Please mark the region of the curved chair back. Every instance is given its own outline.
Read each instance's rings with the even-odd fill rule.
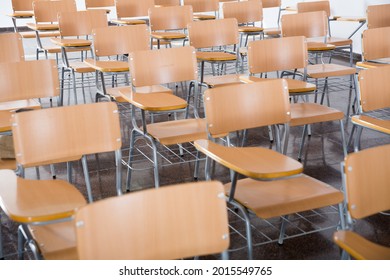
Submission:
[[[272,80],[254,83],[230,85],[225,87],[218,87],[206,90],[204,98],[206,119],[207,119],[207,127],[211,136],[222,135],[231,132],[277,124],[284,124],[289,122],[291,117],[290,110],[288,87],[286,81],[280,79]]]
[[[185,5],[187,6],[175,6],[157,7],[153,7],[149,9],[149,18],[150,22],[149,23],[151,31],[162,30],[171,30],[186,29],[188,24],[193,20],[192,6]]]
[[[383,146],[367,149],[354,153],[350,153],[345,160],[345,178],[349,212],[354,219],[360,219],[390,209],[390,190],[388,182],[390,181],[390,173],[388,172],[390,168],[390,145],[385,145]]]
[[[314,11],[316,12],[311,12],[292,14],[287,14],[283,15],[281,20],[282,26],[282,37],[300,36],[304,36],[308,38],[321,37],[327,36],[328,32],[328,17],[325,11]]]
[[[102,10],[89,10],[85,11],[62,12],[58,14],[58,19],[61,36],[78,36],[91,35],[93,27],[94,28],[104,27],[108,26],[107,17],[106,12]]]
[[[195,21],[191,22],[188,26],[188,30],[190,45],[195,47],[196,49],[230,45],[238,44],[239,40],[238,23],[235,18],[228,18],[226,19],[222,19],[203,21]]]
[[[370,29],[390,26],[390,4],[383,4],[381,5],[372,5],[367,7],[366,16],[367,14],[367,27]]]
[[[80,209],[75,216],[78,255],[80,259],[155,259],[175,259],[219,253],[226,250],[229,245],[229,233],[226,203],[223,187],[220,182],[201,182],[168,186],[163,188],[146,190],[103,200],[89,205]]]
[[[248,49],[248,58],[249,72],[252,74],[264,73],[276,71],[280,71],[301,68],[306,68],[307,64],[308,56],[306,41],[303,36],[296,36],[292,37],[277,38],[266,40],[260,40],[249,42]]]
[[[147,17],[148,15],[148,10],[153,7],[154,7],[154,0],[141,0],[143,1],[137,0],[115,0],[115,5],[117,14],[117,18],[136,17]]]
[[[115,151],[121,148],[121,137],[118,108],[116,104],[111,102],[97,103],[60,107],[17,113],[12,116],[12,128],[15,146],[16,161],[24,167],[62,162],[79,159],[85,155],[113,151]]]
[[[359,72],[359,77],[358,81],[359,85],[360,100],[360,104],[362,112],[366,112],[380,109],[390,107],[390,83],[389,79],[390,75],[390,65],[388,66],[380,67],[364,70]]]
[[[23,46],[22,37],[17,33],[2,33],[4,34],[0,34],[0,63],[5,62],[14,62],[23,61],[24,59],[24,50]]]
[[[113,26],[101,28],[94,29],[92,34],[95,56],[102,56],[121,55],[128,54],[132,52],[142,50],[146,50],[150,49],[149,44],[149,32],[148,28],[144,23],[139,25],[119,26]]]
[[[263,18],[263,11],[262,2],[258,0],[254,1],[249,1],[231,2],[223,3],[222,9],[223,11],[223,18],[236,18],[239,24],[245,24],[249,23],[262,22]]]
[[[130,72],[132,75],[132,82],[133,86],[138,87],[185,81],[196,80],[197,78],[197,62],[194,48],[189,46],[170,49],[161,49],[158,51],[150,50],[134,52],[129,55]]]
[[[390,26],[388,27],[384,27],[369,29],[364,30],[362,36],[362,53],[364,61],[376,60],[384,58],[390,58]]]

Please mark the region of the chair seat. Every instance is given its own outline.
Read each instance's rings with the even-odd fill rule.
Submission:
[[[357,62],[356,65],[357,67],[365,69],[368,68],[375,68],[380,67],[387,66],[390,64],[376,62],[370,61],[360,61],[362,62]]]
[[[207,52],[197,51],[196,54],[197,59],[201,61],[235,61],[237,58],[235,54],[233,54],[225,52],[212,52],[214,51]]]
[[[201,14],[194,14],[193,17],[194,20],[212,20],[216,19],[216,16],[215,15]]]
[[[336,46],[332,44],[320,42],[308,41],[307,43],[307,47],[308,51],[329,51],[334,50]]]
[[[32,11],[14,11],[13,13],[8,15],[8,16],[16,18],[30,18],[34,16],[34,12]]]
[[[43,222],[67,218],[72,216],[78,208],[86,204],[86,201],[82,194],[72,185],[66,181],[60,180],[27,180],[16,176],[13,170],[0,170],[0,176],[2,179],[0,183],[0,195],[2,208],[11,219],[17,222],[24,223]]]
[[[37,100],[33,99],[28,99],[30,100],[19,100],[7,102],[1,102],[0,105],[0,132],[4,132],[12,130],[11,129],[11,124],[10,122],[13,111],[20,109],[37,109],[42,108],[40,104]]]
[[[290,126],[299,126],[303,125],[329,121],[342,120],[344,117],[344,113],[336,109],[315,103],[294,103],[290,105],[291,117]]]
[[[366,239],[355,232],[351,231],[338,231],[333,234],[333,239],[337,245],[346,250],[348,249],[349,252],[353,251],[355,253],[353,254],[357,259],[374,260],[390,260],[390,248],[376,244]]]
[[[336,77],[346,75],[352,75],[356,73],[356,69],[354,67],[350,67],[337,64],[328,64],[324,63],[326,64],[320,64],[308,65],[307,69],[307,73],[308,77],[316,79],[321,78],[332,77]]]
[[[293,79],[284,79],[286,80],[288,85],[289,93],[291,95],[300,94],[298,93],[304,94],[315,91],[316,89],[316,85],[311,83],[306,82],[301,80]],[[254,82],[258,82],[270,80],[275,79],[273,78],[261,78],[253,76],[240,76],[240,80],[243,82],[247,83]]]
[[[57,30],[59,29],[59,25],[57,24],[46,24],[38,23],[40,24],[30,23],[25,24],[31,29],[37,31],[48,31]]]
[[[258,33],[263,32],[264,28],[255,26],[239,26],[238,31],[244,33]]]
[[[344,38],[332,37],[328,37],[327,39],[327,43],[330,44],[335,45],[337,47],[344,46],[348,46],[352,44],[353,43],[352,39]]]
[[[122,72],[129,71],[129,66],[128,62],[120,61],[103,61],[91,59],[86,59],[85,58],[84,63],[94,69],[103,72]]]
[[[131,25],[142,24],[146,24],[146,22],[145,20],[137,19],[125,18],[122,18],[118,19],[114,19],[110,21],[115,24],[126,25]]]
[[[390,120],[383,120],[375,118],[370,116],[364,115],[355,115],[351,117],[351,120],[353,124],[361,126],[377,131],[388,134],[390,134]]]
[[[299,174],[303,172],[303,168],[301,163],[289,157],[270,149],[258,147],[239,147],[233,148],[220,145],[208,140],[197,140],[195,143],[195,147],[202,152],[218,162],[222,162],[227,167],[241,174],[252,178],[261,179],[271,179],[295,175]]]
[[[166,111],[170,111],[183,109],[187,107],[187,103],[185,100],[164,90],[164,92],[159,92],[146,94],[142,93],[125,91],[123,94],[120,90],[121,96],[130,103],[139,108],[143,110],[157,112]]]
[[[82,47],[91,46],[92,42],[90,40],[82,39],[69,39],[57,38],[53,38],[52,37],[51,42],[59,46],[64,47]]]
[[[329,185],[303,174],[300,176],[281,180],[267,181],[259,181],[249,178],[238,180],[235,192],[234,199],[255,213],[259,217],[265,219],[309,210],[337,204],[343,202],[343,193]],[[231,184],[229,183],[225,185],[225,193],[229,195]]]
[[[40,252],[45,260],[74,260],[78,259],[76,244],[76,236],[75,231],[74,224],[73,220],[69,221],[38,226],[29,226],[30,231],[33,238],[38,245]]]
[[[153,38],[161,40],[171,40],[180,39],[184,39],[187,37],[186,34],[179,32],[152,32],[151,35]]]
[[[39,35],[40,38],[52,37],[56,37],[60,36],[60,35],[59,31],[55,31],[53,32],[41,32]],[[19,32],[22,38],[27,39],[37,38],[36,37],[36,35],[35,31],[30,32],[28,31],[24,32]]]
[[[75,72],[80,73],[88,73],[95,72],[95,69],[91,67],[87,64],[85,62],[79,61],[72,61],[71,63],[70,61],[70,66]]]
[[[124,87],[120,87],[108,88],[106,89],[107,93],[108,94],[112,97],[118,102],[129,102],[122,96],[124,95],[129,97],[132,92],[132,87],[130,86],[122,86]],[[148,86],[140,87],[136,89],[137,93],[141,93],[145,94],[150,93],[159,93],[157,92],[164,93],[172,93],[172,90],[163,86],[159,85],[154,85],[156,86]]]
[[[265,28],[263,31],[265,35],[270,36],[280,36],[281,34],[281,29],[279,28]]]
[[[0,169],[5,169],[16,170],[16,160],[14,159],[0,159]]]
[[[236,74],[230,74],[226,75],[216,76],[209,75],[204,77],[204,83],[206,83],[209,87],[213,88],[214,87],[230,85],[234,84],[238,84],[244,82],[240,79],[240,75]]]
[[[181,119],[183,120],[168,121],[166,122],[154,123],[147,125],[147,129],[149,134],[159,142],[164,145],[170,145],[183,143],[190,142],[200,139],[207,139],[206,119]]]

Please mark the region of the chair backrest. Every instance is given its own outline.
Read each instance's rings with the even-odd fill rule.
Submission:
[[[328,1],[315,1],[311,2],[298,2],[297,5],[297,12],[300,13],[310,12],[319,11],[325,11],[328,17],[330,17],[331,10],[330,9],[330,2]]]
[[[251,41],[248,45],[248,69],[251,74],[255,74],[303,68],[307,67],[308,55],[305,37],[301,36],[294,36],[292,37],[286,37],[263,40]]]
[[[290,121],[290,113],[289,94],[286,81],[282,79],[277,79],[273,80],[244,84],[231,85],[223,87],[217,87],[205,90],[204,99],[205,112],[208,130],[211,136],[218,135],[222,135],[231,132],[277,124],[284,124]]]
[[[33,2],[36,1],[41,1],[39,0],[12,0],[12,7],[13,11],[31,11],[33,10],[32,5]]]
[[[177,259],[219,253],[227,250],[229,243],[229,234],[226,203],[223,193],[223,186],[219,181],[204,182],[174,185],[162,188],[146,190],[107,199],[96,202],[80,209],[75,216],[78,255],[80,259]],[[124,243],[123,240],[130,240]]]
[[[286,14],[281,17],[282,37],[299,36],[304,36],[308,38],[319,37],[323,37],[327,36],[328,32],[328,17],[325,11],[314,11],[316,12],[311,12],[291,14]]]
[[[137,87],[155,85],[184,81],[195,80],[197,79],[197,62],[194,48],[189,46],[173,48],[154,50],[138,51],[129,54],[129,62],[132,81],[133,86]]]
[[[348,154],[345,161],[344,172],[349,212],[354,219],[360,219],[390,209],[390,190],[389,186],[390,178],[390,145],[384,145],[372,148],[371,148]]]
[[[36,23],[44,22],[48,22],[53,23],[58,21],[57,17],[59,12],[75,12],[77,9],[76,4],[74,0],[62,0],[60,1],[34,1],[33,4],[34,17]]]
[[[229,18],[225,19],[221,19],[202,21],[195,21],[191,22],[188,26],[188,33],[190,45],[198,49],[201,48],[218,47],[216,46],[234,45],[238,43],[239,39],[238,24],[237,19],[233,18]]]
[[[15,148],[16,159],[18,163],[25,167],[40,165],[46,163],[55,163],[68,161],[70,159],[74,160],[85,155],[113,151],[115,151],[121,148],[121,137],[118,108],[116,104],[112,102],[96,103],[62,107],[55,107],[51,108],[17,113],[12,115],[12,129]]]
[[[12,62],[23,61],[24,59],[24,51],[22,39],[21,35],[18,33],[3,33],[1,34],[0,35],[0,63],[5,62]]]
[[[185,6],[175,6],[157,7],[153,7],[149,9],[149,20],[150,20],[149,24],[152,31],[159,30],[168,30],[183,29],[187,28],[188,23],[190,23],[193,19],[192,6],[187,5]]]
[[[143,1],[137,0],[115,0],[115,4],[117,15],[118,18],[133,17],[147,17],[149,8],[155,7],[154,6],[154,0],[141,0]]]
[[[107,16],[105,10],[89,10],[87,11],[80,11],[66,12],[62,12],[58,14],[58,18],[59,28],[61,36],[80,36],[91,35],[94,28],[104,27],[108,26]]]
[[[390,57],[390,25],[389,27],[385,27],[369,29],[364,30],[362,34],[362,52],[363,60],[367,61]]]
[[[390,66],[384,66],[360,71],[358,78],[360,97],[360,105],[363,112],[364,112],[390,107]]]
[[[181,0],[156,0],[154,1],[156,6],[163,6],[161,7],[168,6],[180,6],[181,4]]]
[[[281,7],[281,0],[262,0],[262,4],[263,8],[272,8]]]
[[[135,51],[146,50],[150,49],[149,42],[150,44],[150,35],[148,27],[144,23],[139,25],[119,26],[113,26],[93,29],[92,35],[95,57],[104,56],[121,55],[128,54]]]
[[[390,4],[383,4],[381,5],[372,5],[367,7],[366,16],[367,14],[367,26],[369,29],[373,28],[386,27],[390,26]]]
[[[183,0],[183,5],[188,5],[192,6],[193,10],[194,13],[203,12],[217,12],[219,9],[219,0]]]
[[[5,62],[0,64],[0,102],[3,102],[19,100],[24,100],[34,98],[55,97],[59,95],[59,82],[57,66],[55,60],[43,60],[37,61],[33,60],[34,61]]]
[[[86,9],[87,8],[95,8],[108,7],[115,6],[115,0],[85,0]]]
[[[263,9],[261,0],[257,0],[255,1],[249,1],[231,2],[223,3],[222,8],[223,14],[223,18],[236,18],[239,24],[251,23],[258,22],[262,22],[263,18]]]

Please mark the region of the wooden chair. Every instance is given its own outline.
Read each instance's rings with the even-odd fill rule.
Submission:
[[[331,35],[331,30],[330,25],[331,21],[335,19],[331,17],[331,9],[329,1],[316,1],[312,2],[297,2],[297,13],[304,13],[318,11],[325,11],[328,18],[328,35],[325,42],[332,45],[336,47],[335,49],[344,50],[348,50],[350,59],[350,67],[353,63],[353,42],[351,38],[336,38]],[[322,38],[320,42],[322,43]]]
[[[368,6],[366,11],[367,19],[367,28],[370,29],[382,27],[386,27],[390,26],[390,4],[383,4],[381,5],[370,5]]]
[[[111,88],[107,87],[105,81],[105,75],[109,74],[113,75],[124,74],[128,83],[129,65],[127,55],[131,52],[150,49],[149,42],[149,31],[147,25],[113,26],[93,29],[92,35],[95,59],[86,59],[85,63],[96,70],[97,76],[97,88],[96,101],[105,97],[120,102],[128,102],[122,96],[122,94],[128,95],[132,95],[132,89],[130,85],[120,86],[115,86],[114,82]],[[148,93],[158,91],[164,91],[171,92],[171,90],[161,86],[153,86],[149,87],[136,89],[138,91]],[[119,57],[119,59],[112,59],[112,57]],[[100,84],[98,81],[100,76]]]
[[[61,38],[56,38],[52,39],[52,42],[61,48],[62,59],[61,76],[61,94],[60,103],[63,104],[63,98],[65,74],[66,71],[71,72],[73,93],[74,93],[75,104],[78,104],[77,95],[76,78],[75,73],[81,74],[81,85],[84,103],[86,103],[86,98],[84,90],[84,74],[94,72],[95,69],[84,63],[84,51],[90,51],[92,42],[88,37],[91,35],[94,28],[104,27],[108,26],[108,24],[105,12],[101,10],[90,10],[86,11],[62,12],[58,14],[59,30],[60,30]],[[71,60],[68,57],[68,51],[80,51],[80,58]]]
[[[32,111],[14,114],[12,120],[16,159],[20,168],[22,176],[24,175],[24,169],[29,167],[75,161],[81,158],[87,191],[87,195],[89,202],[93,201],[88,172],[87,159],[87,155],[109,152],[115,152],[116,176],[116,186],[117,194],[120,195],[122,191],[121,186],[121,137],[118,111],[115,103],[107,102],[101,105],[93,103],[74,106],[59,107]],[[71,182],[71,168],[68,168],[68,177]],[[54,129],[57,127],[62,129]]]
[[[363,31],[362,36],[362,61],[356,63],[356,67],[364,69],[385,66],[390,64],[390,25],[387,27],[380,27],[371,29],[367,29]]]
[[[227,259],[227,251],[229,244],[229,233],[226,203],[223,193],[222,183],[214,181],[173,185],[158,189],[151,189],[102,200],[85,206],[78,210],[73,221],[61,224],[42,226],[31,226],[35,243],[44,259],[119,260],[176,259],[221,253],[223,258]],[[126,242],[130,238],[133,242]],[[211,210],[214,215],[209,215]]]
[[[85,5],[87,10],[89,10],[96,9],[105,11],[106,14],[108,14],[112,11],[111,10],[115,5],[115,0],[85,0]]]
[[[254,39],[257,35],[261,40],[263,37],[263,9],[261,1],[241,1],[239,2],[231,2],[223,3],[222,8],[223,14],[223,18],[236,18],[239,25],[238,30],[241,36],[240,41],[240,46],[247,46],[249,36],[252,36]],[[245,41],[242,45],[242,39],[245,35]]]
[[[44,53],[47,60],[49,54],[56,54],[57,57],[61,51],[61,47],[54,45],[44,45],[42,42],[41,37],[56,37],[60,36],[57,16],[59,12],[76,11],[76,4],[74,0],[48,1],[39,0],[41,1],[33,1],[33,7],[35,23],[27,23],[26,25],[35,32],[35,36],[37,43],[36,58],[39,59],[39,53]]]
[[[322,105],[326,95],[328,107],[330,105],[329,94],[326,94],[329,91],[329,87],[328,83],[330,78],[348,76],[350,77],[349,88],[349,98],[347,110],[347,116],[349,116],[352,103],[352,92],[354,88],[356,94],[355,77],[356,71],[355,67],[345,66],[333,63],[325,63],[322,57],[320,62],[319,59],[323,55],[324,51],[329,52],[329,50],[333,50],[335,46],[326,43],[326,39],[328,30],[328,17],[325,11],[317,11],[313,12],[292,14],[286,14],[282,16],[282,37],[299,36],[305,36],[308,41],[308,52],[315,52],[315,58],[312,64],[307,65],[307,75],[308,79],[314,79],[317,85],[318,80],[320,79],[324,81],[324,85],[320,102]],[[317,37],[322,37],[324,41],[323,42],[311,41],[310,38],[314,38]],[[317,92],[316,90],[315,101],[317,103]]]
[[[230,169],[232,173],[232,182],[225,185],[225,193],[229,197],[228,201],[240,211],[245,220],[246,235],[248,248],[248,258],[252,259],[252,248],[251,225],[247,211],[251,211],[257,216],[264,219],[292,214],[298,212],[338,204],[342,208],[343,194],[334,188],[309,176],[302,174],[303,169],[300,163],[276,151],[267,148],[257,147],[242,147],[224,146],[210,140],[196,140],[195,147],[207,156],[206,163],[206,173],[210,165],[210,159]],[[284,125],[287,130],[291,115],[287,82],[281,79],[268,81],[219,87],[206,90],[204,95],[207,127],[210,139],[217,138],[222,134],[271,125]],[[279,244],[283,243],[285,226],[282,225],[279,237]],[[248,178],[238,179],[238,174]],[[210,178],[210,174],[206,174],[206,178]]]
[[[115,151],[116,179],[116,188],[118,196],[122,193],[121,184],[121,138],[118,108],[114,102],[104,102],[72,106],[60,107],[17,113],[12,116],[12,123],[16,157],[23,178],[25,168],[39,165],[54,164],[64,162],[70,162],[81,159],[87,191],[88,200],[92,203],[92,196],[86,156],[88,155]],[[65,196],[66,189],[55,198],[48,195],[55,194],[57,188],[75,188],[70,184],[72,176],[71,168],[68,168],[68,182],[60,180],[43,181],[42,185],[55,190],[40,194],[40,202],[50,199],[58,203],[63,200],[57,207],[63,209],[64,214],[60,215],[51,210],[51,203],[45,203],[34,205],[38,209],[30,214],[25,205],[32,205],[36,204],[35,195],[28,196],[28,190],[24,193],[19,194],[18,190],[9,189],[9,194],[6,190],[1,197],[7,199],[2,206],[6,209],[5,212],[16,211],[28,212],[22,221],[26,225],[33,223],[39,224],[38,216],[35,221],[30,217],[39,214],[45,218],[41,222],[66,218],[74,214],[74,201]],[[25,236],[29,240],[29,230],[27,226],[22,226],[19,237]],[[26,202],[15,200],[15,191]],[[77,191],[85,205],[85,198]],[[63,223],[54,225],[62,227]],[[14,220],[12,212],[10,217]],[[44,212],[49,212],[46,217]],[[36,181],[38,186],[40,181]]]
[[[390,121],[379,114],[375,114],[375,111],[388,108],[390,107],[390,83],[388,78],[390,74],[390,65],[383,67],[378,67],[360,71],[358,77],[359,91],[358,89],[359,113],[351,117],[352,123],[356,129],[355,142],[354,147],[355,151],[360,150],[360,140],[363,129],[368,129],[386,134],[390,134]],[[353,133],[352,131],[351,136],[352,138]]]
[[[8,15],[11,17],[13,24],[15,33],[16,32],[18,32],[18,29],[16,21],[20,19],[25,19],[32,18],[34,15],[33,11],[32,4],[34,0],[13,0],[11,1],[12,7],[12,13]]]
[[[0,34],[0,53],[5,56],[1,59],[9,59],[10,61],[1,60],[0,67],[0,135],[11,136],[11,116],[16,110],[25,109],[38,109],[42,106],[36,99],[43,98],[58,98],[58,75],[57,68],[54,61],[50,60],[38,61],[24,61],[24,56],[21,38],[18,33]],[[3,152],[0,161],[0,169],[10,169],[6,172],[15,173],[16,168],[15,153],[13,147],[13,141],[7,142],[8,143],[6,147],[8,152],[3,159]],[[1,183],[4,183],[4,190],[13,189],[7,182],[6,177],[1,176]],[[0,227],[0,258],[3,257],[1,233],[1,224]],[[10,53],[14,54],[13,58]],[[2,196],[0,193],[0,200]]]
[[[347,216],[348,223],[346,227],[334,233],[333,238],[334,242],[352,258],[360,260],[390,260],[390,247],[381,245],[359,234],[359,220],[390,209],[389,192],[388,183],[390,179],[390,175],[388,171],[390,167],[390,145],[384,145],[349,154],[342,165],[341,171],[346,195],[346,202],[348,207]],[[344,253],[343,257],[346,257]]]
[[[170,43],[177,40],[183,41],[183,47],[187,38],[186,32],[187,26],[193,19],[193,15],[192,6],[174,6],[154,7],[149,9],[149,22],[151,37],[151,45],[153,45],[154,39],[157,43],[157,47],[160,48],[161,42],[166,42]]]
[[[200,70],[199,81],[200,85],[208,87],[213,87],[230,84],[240,83],[239,76],[238,74],[226,75],[226,70],[227,64],[233,64],[237,72],[239,58],[238,53],[239,34],[238,29],[238,21],[234,18],[230,18],[228,19],[222,19],[203,21],[193,21],[188,26],[189,43],[197,50],[196,55],[197,59],[200,64]],[[212,65],[213,75],[204,75],[206,62]],[[217,72],[214,66],[218,67]]]
[[[186,46],[184,47],[134,52],[129,55],[130,72],[132,76],[131,80],[133,89],[131,94],[122,96],[132,105],[132,119],[133,129],[131,134],[128,167],[127,188],[129,191],[132,171],[133,158],[136,136],[140,135],[151,144],[155,187],[159,187],[159,167],[157,151],[157,143],[162,145],[169,146],[190,142],[202,138],[207,137],[205,123],[204,119],[198,118],[196,107],[194,107],[194,114],[195,118],[188,118],[189,114],[189,110],[188,103],[183,99],[170,93],[165,92],[145,94],[137,91],[138,88],[169,83],[192,82],[197,79],[197,66],[194,47]],[[145,114],[146,112],[153,113],[164,113],[175,111],[181,112],[186,109],[185,118],[178,118],[174,120],[157,122],[147,124]],[[138,125],[136,114],[137,109],[141,111],[142,123]]]
[[[219,1],[217,0],[183,0],[183,5],[188,5],[192,6],[193,10],[193,19],[196,20],[207,20],[214,19],[218,18],[219,10]]]
[[[136,0],[115,0],[115,4],[117,15],[117,19],[110,20],[113,23],[119,25],[147,24],[148,10],[154,6],[154,0],[146,0],[142,1]]]
[[[272,75],[273,72],[280,73],[286,72],[295,73],[296,69],[305,69],[301,72],[305,73],[307,65],[307,50],[305,37],[300,36],[295,37],[275,38],[267,40],[257,41],[250,42],[248,49],[248,66],[250,75],[248,78],[248,82],[264,81],[264,78],[260,78],[254,75]],[[344,124],[343,126],[344,113],[336,109],[315,103],[308,102],[292,103],[290,109],[291,115],[290,126],[304,126],[302,138],[298,156],[298,160],[302,159],[303,146],[308,132],[308,125],[324,122],[339,121],[340,125],[342,149],[345,157],[347,154],[344,132]],[[316,90],[316,85],[306,82],[306,76],[301,77],[302,80],[294,79],[294,74],[292,74],[293,79],[287,77],[286,81],[288,86],[290,97],[295,97],[312,93]],[[278,78],[286,76],[275,75]]]

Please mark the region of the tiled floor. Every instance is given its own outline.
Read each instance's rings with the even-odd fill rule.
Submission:
[[[320,230],[310,234],[286,239],[283,245],[278,245],[276,241],[281,218],[276,218],[266,222],[251,216],[253,222],[254,254],[254,259],[340,259],[340,250],[332,241],[332,234],[336,229],[338,218],[336,208],[329,207],[315,212],[307,212],[300,215],[290,215],[287,230],[288,235],[301,234],[307,231]],[[305,155],[303,162],[305,173],[338,188],[341,186],[340,164],[343,159],[340,139],[339,124],[335,122],[319,124],[312,127],[312,135],[306,144]],[[115,195],[115,179],[113,155],[108,154],[97,157],[93,156],[88,157],[94,199],[98,200]],[[193,181],[194,162],[179,163],[190,154],[179,157],[165,150],[159,149],[166,157],[160,170],[160,180],[162,186],[176,183]],[[356,230],[372,240],[390,246],[390,217],[383,214],[379,214],[356,223]],[[246,259],[245,241],[242,236],[243,228],[243,223],[234,210],[229,212],[231,231],[231,242],[230,259]],[[141,154],[137,159],[136,168],[141,169],[133,171],[133,179],[131,183],[131,191],[138,191],[145,188],[153,187],[153,173],[147,160]],[[5,259],[16,259],[16,225],[1,212]],[[331,105],[346,112],[348,96],[348,80],[339,80],[330,96]],[[130,117],[130,110],[128,104],[119,104],[123,137],[123,155],[125,161],[127,156],[131,128]],[[390,143],[390,138],[384,135],[365,131],[362,137],[362,149],[384,144]],[[267,129],[256,129],[249,132],[248,144],[266,147],[272,146],[269,140]],[[288,148],[288,154],[296,159],[301,135],[301,128],[292,128]],[[85,194],[85,188],[80,164],[75,164],[74,181],[76,186]],[[229,182],[229,173],[226,169],[216,165],[213,174],[213,178],[225,182]],[[95,91],[93,75],[89,81],[89,85],[86,89],[88,102],[93,101]],[[34,58],[34,44],[29,40],[25,45],[26,53],[28,58]],[[65,166],[61,165],[56,168],[57,178],[66,178]],[[50,171],[47,166],[40,169],[42,178],[50,178]],[[345,130],[348,138],[351,130],[351,125],[346,123]],[[29,170],[26,175],[31,178],[35,178],[35,170]],[[194,148],[190,145],[183,148],[193,154]],[[337,63],[345,63],[344,57],[338,57]],[[199,181],[204,180],[203,172],[199,173]],[[126,167],[123,166],[123,175],[124,181],[126,176]],[[147,147],[143,147],[141,151],[150,152]],[[141,146],[145,146],[141,139],[137,144]],[[202,172],[203,164],[203,160],[199,167]],[[219,256],[206,256],[213,259]],[[74,102],[73,96],[69,102]],[[27,253],[26,258],[31,257]]]

